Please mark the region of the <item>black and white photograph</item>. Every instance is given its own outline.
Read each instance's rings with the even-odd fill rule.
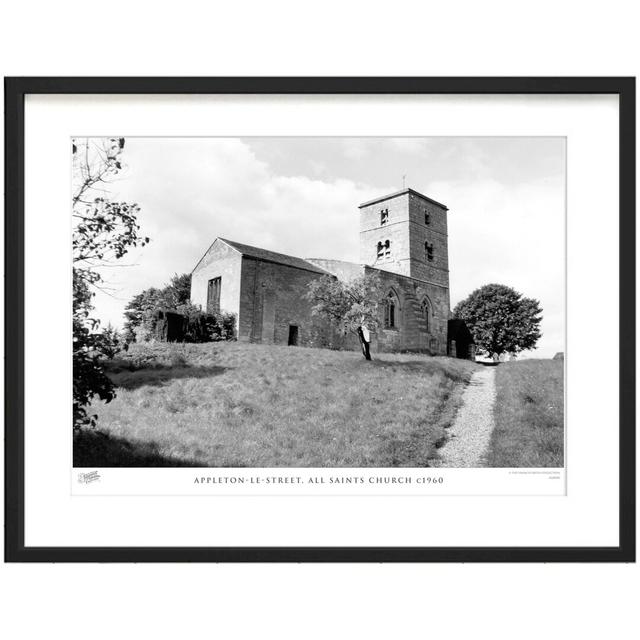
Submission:
[[[629,1],[601,4],[484,2],[275,2],[146,4],[127,1],[50,3],[25,0],[3,6],[4,144],[4,554],[0,569],[0,630],[10,640],[191,640],[463,639],[532,640],[626,638],[638,627],[637,504],[637,130],[638,20]]]
[[[71,171],[73,267],[73,465],[81,481],[90,483],[97,468],[124,467],[391,469],[517,468],[559,470],[564,468],[566,140],[563,136],[455,137],[115,137],[75,137],[69,142]]]
[[[12,79],[7,124],[14,133],[5,148],[18,159],[8,166],[8,368],[20,374],[7,377],[9,548],[14,559],[269,562],[564,561],[629,558],[632,517],[632,360],[630,264],[634,258],[632,224],[631,83],[623,79],[334,79],[111,79],[106,87],[95,79]]]

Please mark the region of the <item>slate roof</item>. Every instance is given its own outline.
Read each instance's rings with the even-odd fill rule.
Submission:
[[[322,274],[328,274],[327,271],[301,258],[275,252],[228,240],[223,238],[218,239],[235,249],[245,256],[267,262],[274,263]]]

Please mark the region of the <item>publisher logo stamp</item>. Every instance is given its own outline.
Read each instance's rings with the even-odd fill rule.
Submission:
[[[82,484],[88,484],[94,482],[99,481],[101,476],[100,476],[98,471],[90,471],[92,472],[78,473],[78,482]]]

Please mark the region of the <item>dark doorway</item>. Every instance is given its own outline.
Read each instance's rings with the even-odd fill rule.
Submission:
[[[473,337],[463,319],[450,319],[448,322],[448,332],[447,343],[450,347],[455,340],[455,357],[462,359],[475,359],[475,351]],[[452,352],[448,355],[454,355]]]
[[[207,313],[218,313],[220,309],[221,276],[208,281],[207,300]]]
[[[298,346],[298,326],[294,325],[290,325],[289,327],[288,346]]]

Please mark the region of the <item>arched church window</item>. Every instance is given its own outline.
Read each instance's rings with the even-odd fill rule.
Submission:
[[[425,225],[429,225],[431,220],[430,215],[430,214],[427,209],[424,209],[424,219]]]
[[[396,327],[397,318],[398,302],[396,297],[393,291],[390,291],[385,301],[384,312],[384,327],[387,329],[391,329]]]
[[[386,241],[377,243],[377,258],[379,259],[386,258],[390,257],[391,253],[390,246],[392,245],[388,239]]]
[[[427,333],[430,333],[431,329],[431,309],[430,304],[428,298],[425,297],[422,302],[421,308],[422,312],[422,315],[425,320]]]
[[[380,226],[385,225],[388,221],[388,208],[386,209],[382,209],[380,212]]]

